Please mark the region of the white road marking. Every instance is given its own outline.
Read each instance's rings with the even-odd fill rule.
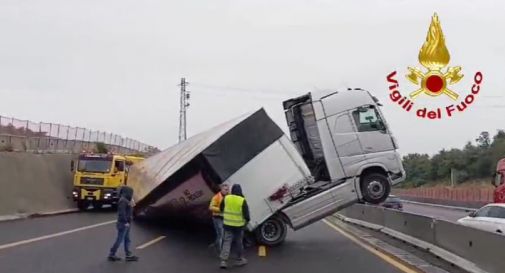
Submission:
[[[166,238],[166,236],[160,236],[148,242],[137,247],[136,249],[143,249],[160,241]]]
[[[400,270],[405,273],[420,273],[420,271],[413,269],[409,267],[403,263],[396,260],[384,253],[363,242],[354,235],[349,233],[338,227],[329,221],[324,218],[323,222],[333,229],[363,248],[380,258],[386,262]]]
[[[113,221],[109,221],[92,225],[82,227],[66,231],[56,233],[30,239],[20,241],[6,244],[2,245],[0,245],[0,250],[1,250],[18,246],[36,242],[61,236],[86,230],[91,229],[102,226],[114,223],[116,223],[116,220],[111,220]]]

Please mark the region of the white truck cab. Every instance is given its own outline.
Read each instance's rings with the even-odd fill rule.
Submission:
[[[310,93],[288,100],[283,103],[292,141],[304,160],[313,178],[308,179],[289,189],[289,201],[272,217],[256,228],[257,237],[263,244],[276,245],[283,241],[287,231],[283,223],[296,230],[321,219],[356,202],[362,201],[376,204],[382,202],[388,197],[391,187],[405,179],[405,174],[395,140],[380,110],[378,100],[367,91],[360,89],[348,89],[348,90],[315,94]],[[268,205],[273,206],[279,200],[274,200]]]

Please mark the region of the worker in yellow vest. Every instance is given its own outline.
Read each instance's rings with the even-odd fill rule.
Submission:
[[[228,268],[228,261],[231,251],[234,250],[238,259],[235,265],[242,266],[248,263],[247,262],[243,255],[244,250],[243,243],[244,230],[250,220],[250,216],[248,206],[242,192],[241,186],[237,184],[234,184],[231,189],[231,193],[225,196],[220,206],[221,210],[223,213],[223,222],[224,232],[223,243],[221,253],[221,259],[220,268]]]
[[[224,197],[228,194],[229,188],[227,184],[220,184],[220,191],[214,195],[210,202],[209,209],[212,214],[212,219],[214,227],[216,234],[216,240],[211,246],[216,248],[216,250],[220,253],[222,244],[223,236],[223,214],[221,210],[220,206]]]

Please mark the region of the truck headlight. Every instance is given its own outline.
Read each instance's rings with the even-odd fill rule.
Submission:
[[[107,193],[104,195],[104,199],[108,199],[113,195],[111,193]]]
[[[72,193],[74,197],[78,197],[78,193],[75,189]]]

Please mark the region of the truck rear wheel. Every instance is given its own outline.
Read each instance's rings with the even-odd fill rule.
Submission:
[[[280,245],[284,241],[287,234],[287,227],[285,222],[281,218],[277,216],[273,216],[256,228],[255,233],[258,243],[268,246],[275,246]]]
[[[389,195],[391,188],[388,178],[384,174],[378,173],[371,173],[364,176],[361,182],[361,190],[364,201],[374,204],[378,204],[384,202]]]

